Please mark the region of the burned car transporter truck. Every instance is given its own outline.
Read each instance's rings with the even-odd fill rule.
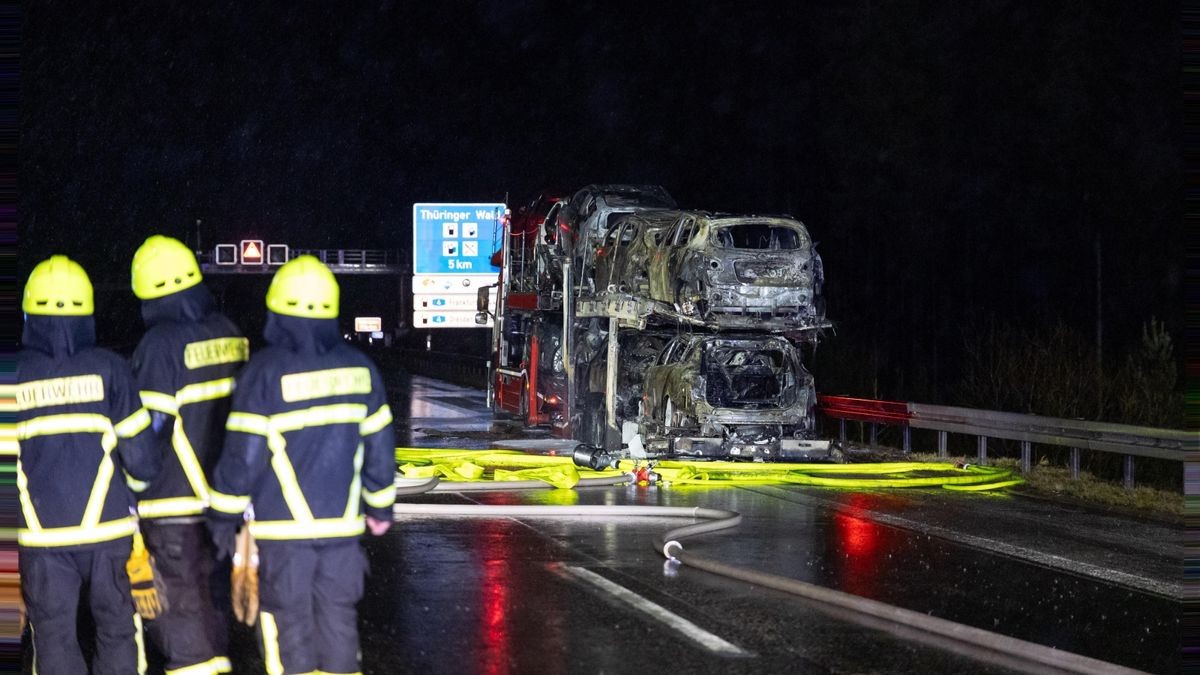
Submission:
[[[783,460],[828,458],[830,443],[814,439],[814,381],[802,362],[803,347],[814,345],[828,323],[824,316],[822,266],[805,225],[790,217],[717,214],[678,209],[666,190],[658,186],[590,185],[572,195],[548,190],[519,206],[498,241],[499,285],[480,290],[478,322],[487,323],[491,291],[497,292],[489,398],[494,410],[530,426],[550,426],[558,435],[580,441],[576,462],[599,467],[619,457]]]

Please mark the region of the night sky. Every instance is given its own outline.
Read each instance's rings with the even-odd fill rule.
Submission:
[[[370,3],[216,2],[38,3],[27,6],[23,30],[19,205],[20,275],[53,251],[77,257],[99,280],[124,283],[133,249],[151,232],[192,238],[199,218],[205,244],[255,237],[302,247],[407,247],[413,201],[516,201],[550,184],[575,189],[589,182],[661,183],[687,208],[795,215],[808,225],[825,260],[829,312],[846,344],[883,344],[884,359],[907,362],[939,344],[950,350],[965,322],[988,316],[1019,325],[1066,324],[1089,335],[1095,321],[1095,246],[1101,246],[1106,346],[1116,349],[1129,342],[1152,315],[1166,319],[1178,343],[1182,335],[1183,246],[1178,8],[1171,3],[1015,2],[678,3],[654,8],[594,2]]]

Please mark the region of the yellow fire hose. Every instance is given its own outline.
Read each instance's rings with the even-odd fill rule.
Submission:
[[[939,487],[952,490],[991,490],[1024,483],[1011,470],[993,467],[947,463],[898,462],[859,464],[777,463],[754,463],[711,461],[665,460],[651,465],[623,459],[616,469],[598,471],[577,467],[569,456],[528,454],[513,450],[495,450],[396,448],[396,458],[400,473],[406,479],[427,479],[437,477],[444,483],[469,483],[497,481],[541,481],[558,488],[573,488],[582,480],[613,479],[615,483],[632,473],[651,482],[656,478],[666,484],[741,485],[790,484],[842,488],[876,488]]]

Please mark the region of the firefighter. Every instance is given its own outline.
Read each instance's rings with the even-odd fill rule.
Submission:
[[[146,668],[140,619],[136,614],[126,569],[137,524],[129,506],[134,502],[129,487],[142,488],[158,473],[161,461],[149,434],[150,416],[142,405],[127,363],[114,353],[96,347],[92,284],[82,267],[65,256],[56,255],[36,265],[25,285],[22,302],[25,318],[15,391],[18,447],[17,480],[20,507],[18,539],[20,579],[32,637],[34,672],[73,675],[89,672],[76,635],[77,612],[83,587],[95,626],[95,651],[90,671],[98,675],[142,673]]]
[[[268,674],[321,672],[331,674],[360,672],[356,604],[362,595],[367,562],[358,540],[367,527],[376,537],[388,530],[395,496],[392,419],[381,377],[369,357],[343,342],[338,324],[339,289],[332,272],[314,257],[305,255],[288,262],[276,272],[265,299],[268,311],[264,334],[268,347],[254,355],[240,374],[210,497],[210,523],[218,550],[231,550],[236,526],[251,505],[254,519],[247,524],[259,547],[259,631]]]
[[[147,331],[133,354],[133,370],[163,458],[163,470],[152,486],[140,495],[138,506],[142,533],[166,591],[169,609],[146,625],[152,642],[166,658],[166,674],[230,672],[227,651],[228,565],[217,565],[204,522],[210,479],[220,451],[236,372],[248,358],[249,344],[234,323],[217,310],[213,296],[204,284],[195,255],[179,240],[155,234],[147,239],[134,254],[131,271],[133,292],[142,302],[142,314]]]

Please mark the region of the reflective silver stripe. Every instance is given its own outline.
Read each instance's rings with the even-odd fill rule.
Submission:
[[[204,500],[194,497],[179,497],[175,498],[166,498],[140,501],[137,508],[139,516],[149,519],[176,516],[196,515],[204,512],[206,505]]]
[[[251,501],[249,496],[238,496],[228,495],[214,490],[210,490],[209,495],[209,505],[214,509],[221,512],[231,514],[242,514],[249,506]]]
[[[387,404],[384,404],[374,413],[369,416],[360,423],[360,431],[361,435],[366,436],[376,433],[387,427],[393,420],[390,408]]]
[[[187,385],[178,391],[175,398],[179,406],[222,398],[230,396],[234,389],[234,378],[228,377]]]
[[[266,540],[311,539],[361,535],[365,530],[365,520],[362,515],[351,519],[340,518],[320,519],[305,522],[293,521],[249,521],[250,533],[256,538]]]
[[[172,415],[178,415],[178,404],[174,396],[150,390],[141,390],[140,396],[144,406],[149,409],[154,411]]]
[[[18,530],[17,539],[20,545],[30,547],[45,547],[66,546],[99,542],[112,540],[131,535],[136,531],[137,525],[134,517],[127,517],[106,522],[93,527],[75,526],[34,530],[24,529]]]
[[[114,431],[119,438],[132,438],[145,429],[150,426],[151,420],[150,416],[145,407],[141,407],[123,420],[114,425]]]

